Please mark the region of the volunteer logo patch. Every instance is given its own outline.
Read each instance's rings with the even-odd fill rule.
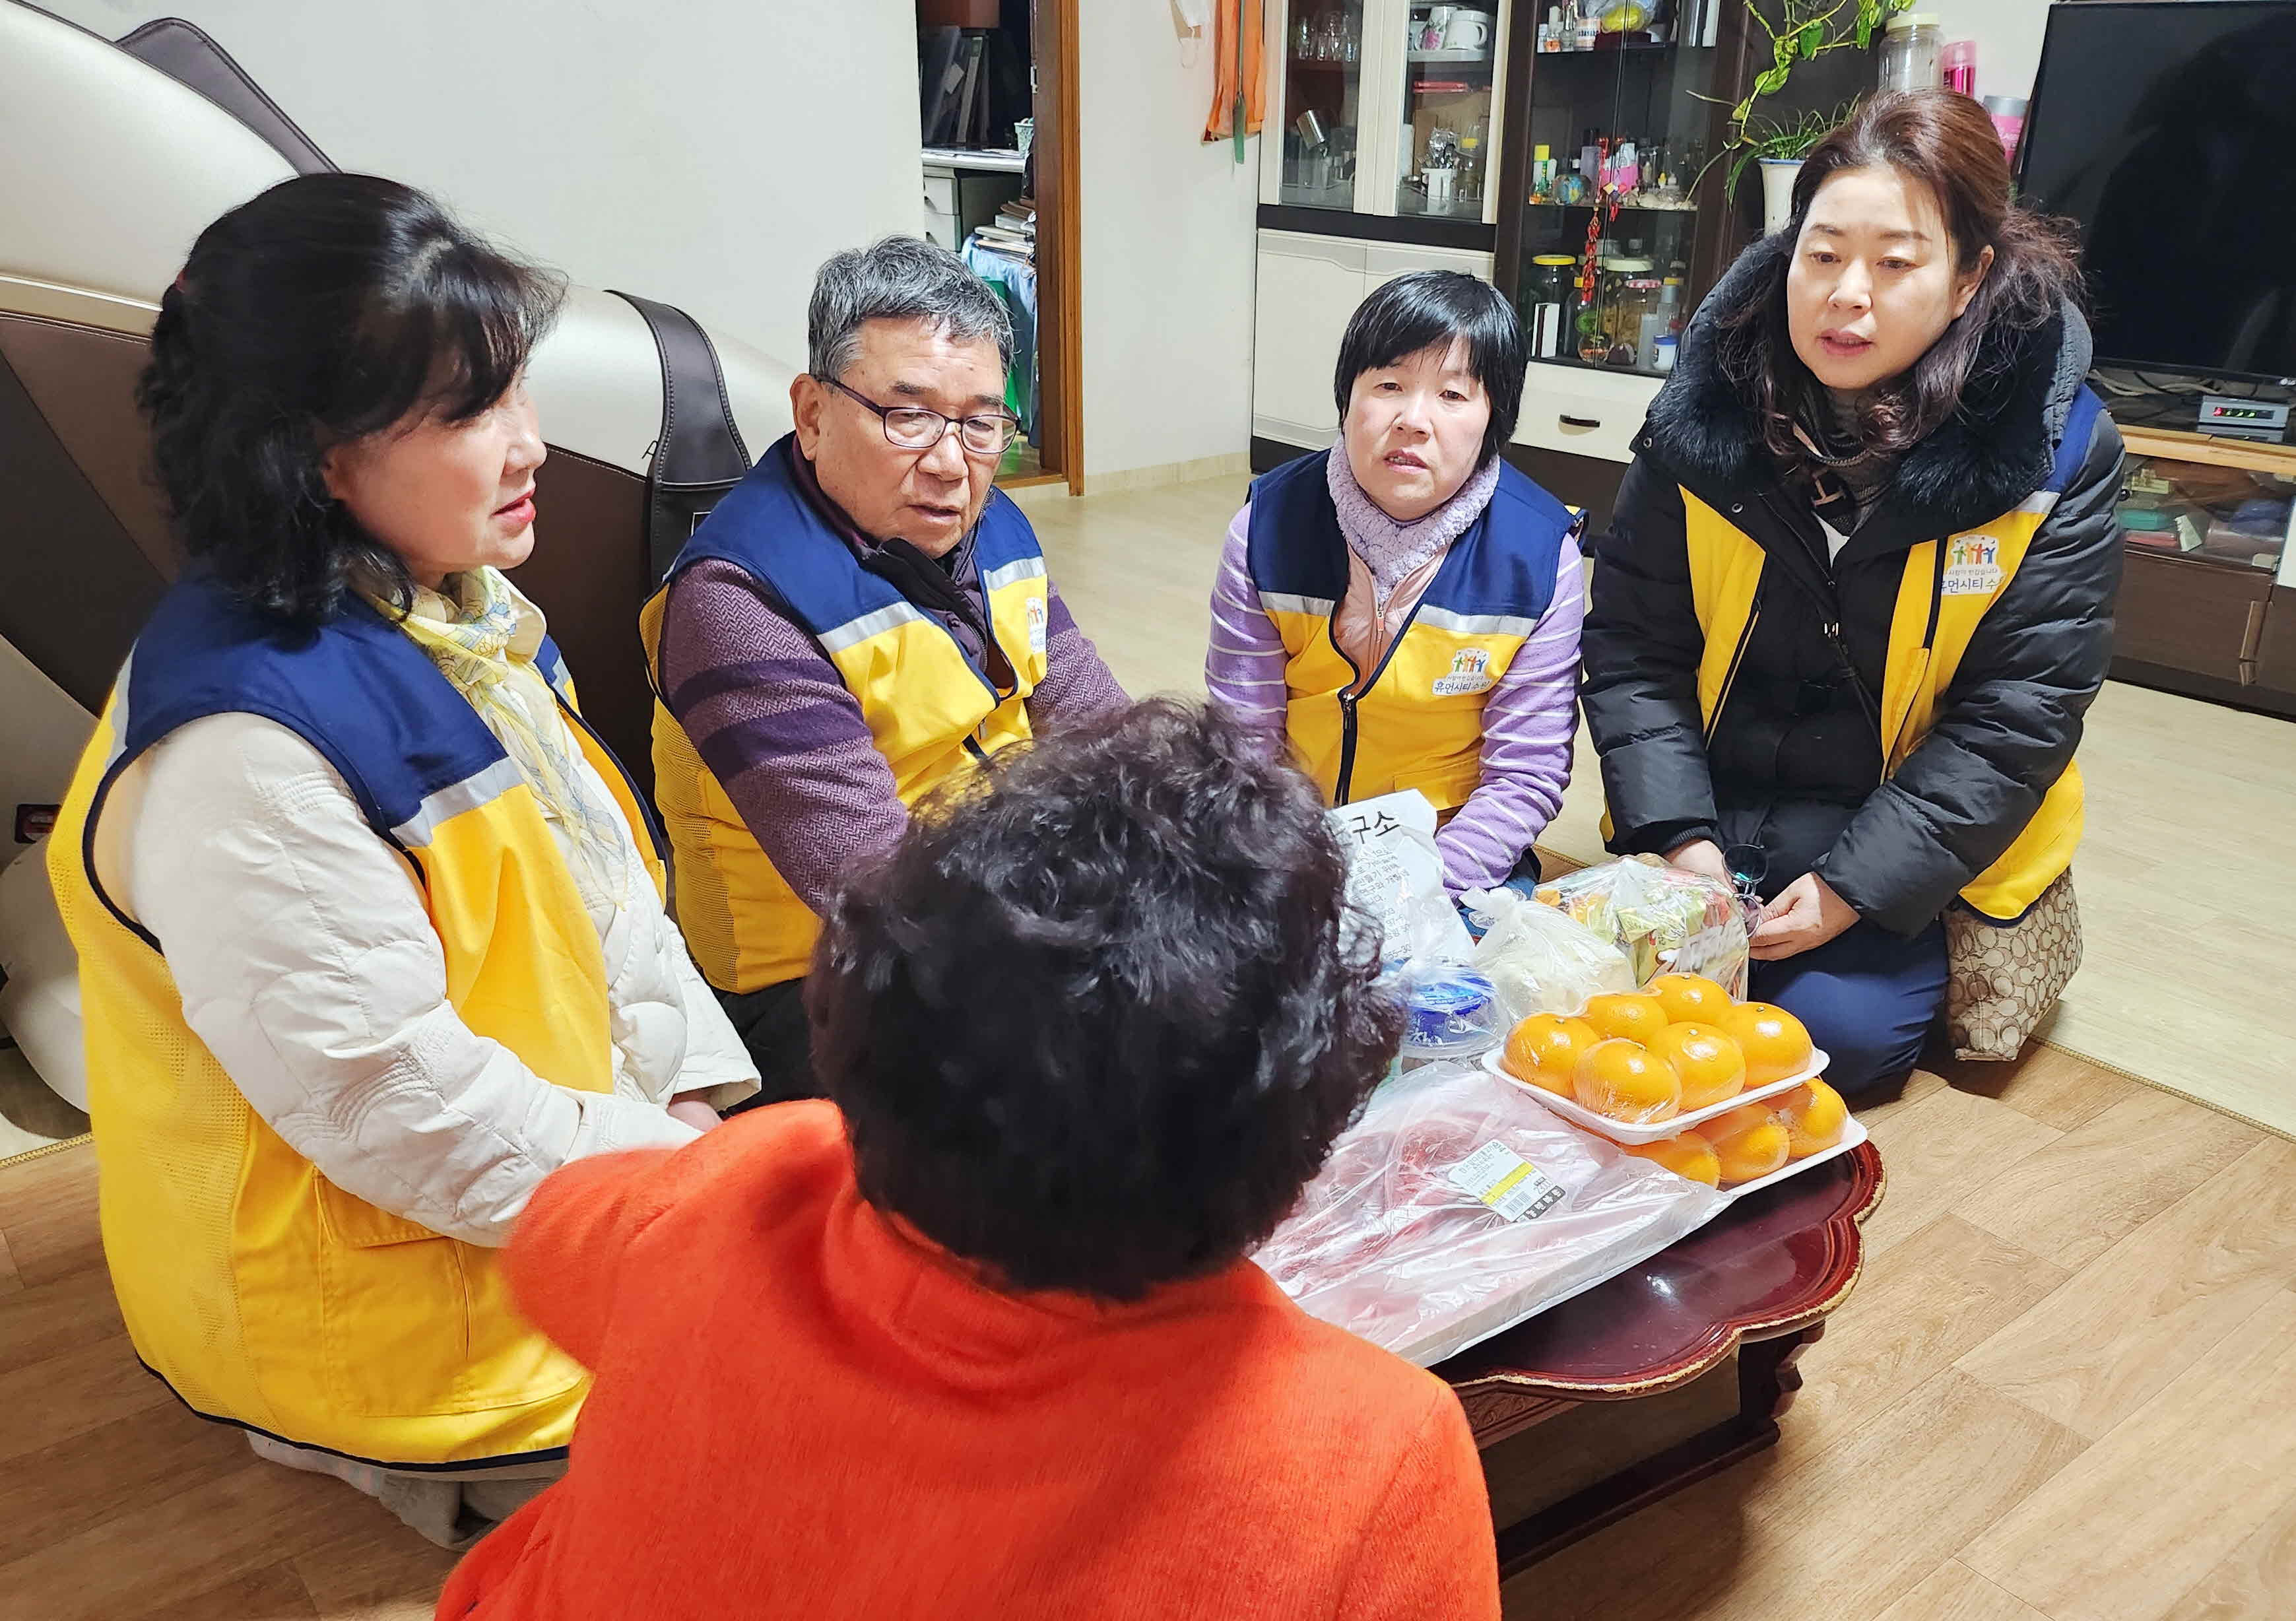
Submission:
[[[1943,595],[1992,595],[2000,588],[2004,572],[1998,561],[1999,542],[1983,533],[1954,536],[1948,543],[1942,587]]]
[[[1029,646],[1033,653],[1042,654],[1046,651],[1048,611],[1046,598],[1030,597],[1026,603],[1026,620]]]
[[[1466,647],[1455,653],[1448,673],[1432,682],[1433,695],[1439,697],[1480,693],[1493,688],[1495,682],[1488,670],[1489,654],[1485,649]]]

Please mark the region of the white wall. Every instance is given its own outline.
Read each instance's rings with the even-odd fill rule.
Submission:
[[[1244,164],[1235,163],[1233,142],[1206,146],[1200,139],[1214,87],[1210,45],[1183,43],[1168,0],[1083,0],[1079,44],[1084,447],[1086,477],[1245,453],[1249,450],[1258,136],[1247,141]]]
[[[804,362],[805,306],[816,266],[829,253],[889,232],[921,230],[914,0],[681,0],[676,6],[628,0],[39,0],[49,10],[114,39],[156,16],[178,15],[212,35],[339,166],[389,174],[436,192],[472,223],[590,286],[620,288],[682,306],[709,326],[799,368]]]

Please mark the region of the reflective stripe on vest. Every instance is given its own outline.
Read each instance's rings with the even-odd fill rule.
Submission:
[[[1252,488],[1246,556],[1261,606],[1286,647],[1287,734],[1300,762],[1335,804],[1415,787],[1441,811],[1460,806],[1480,783],[1483,707],[1552,602],[1562,543],[1575,525],[1570,512],[1513,467],[1504,465],[1488,506],[1452,547],[1377,671],[1359,671],[1336,646],[1331,623],[1349,584],[1348,553],[1326,479],[1329,452],[1292,461],[1258,479]]]
[[[2086,387],[2075,397],[2047,484],[2012,511],[1976,528],[1915,544],[1906,554],[1889,634],[1881,708],[1886,775],[1896,772],[1928,733],[1980,621],[2013,580],[2037,533],[2085,460],[2101,404]],[[1685,488],[1685,536],[1694,610],[1705,638],[1696,685],[1706,731],[1712,736],[1758,618],[1766,554],[1755,541]],[[1961,891],[1961,900],[1983,916],[2007,922],[2021,915],[2070,864],[2084,823],[2082,777],[2070,761],[2007,851]]]
[[[1041,550],[1025,516],[1002,492],[993,493],[973,535],[974,557],[991,629],[1014,670],[1015,688],[1000,695],[972,667],[940,621],[913,606],[890,582],[867,571],[795,484],[787,458],[796,453],[793,435],[775,444],[700,527],[641,617],[641,634],[657,692],[660,690],[660,630],[668,588],[682,571],[706,559],[729,562],[764,585],[791,620],[812,634],[856,699],[905,806],[1030,731],[1025,701],[1046,675],[1049,585]],[[746,993],[803,976],[809,962],[820,921],[774,866],[676,718],[658,700],[652,718],[656,794],[674,853],[677,918],[698,966],[718,989]]]
[[[145,750],[180,726],[213,713],[251,712],[291,727],[331,761],[375,831],[411,864],[444,954],[447,1001],[474,1031],[501,1043],[539,1075],[576,1090],[607,1093],[614,1085],[605,964],[598,937],[531,792],[491,733],[418,647],[360,604],[310,638],[281,637],[195,578],[163,597],[119,676],[66,798],[49,850],[49,872],[80,963],[104,1244],[116,1292],[137,1353],[197,1412],[390,1466],[444,1465],[550,1452],[566,1445],[585,1386],[583,1370],[517,1317],[491,1251],[438,1234],[338,1189],[261,1121],[184,1019],[174,978],[151,939],[103,890],[94,851],[109,790]],[[619,765],[576,718],[571,730],[647,848],[651,827]],[[546,643],[536,662],[567,698],[563,665]]]

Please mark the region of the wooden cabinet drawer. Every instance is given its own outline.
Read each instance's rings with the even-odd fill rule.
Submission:
[[[2238,683],[2254,681],[2273,577],[2263,572],[2130,551],[2128,555],[2116,613],[2114,656]]]
[[[2262,632],[2257,662],[2256,683],[2259,685],[2284,692],[2296,693],[2296,588],[2277,585],[2272,592]]]
[[[1513,440],[1517,443],[1576,455],[1597,457],[1623,464],[1632,461],[1631,445],[1660,385],[1658,379],[1531,364]]]

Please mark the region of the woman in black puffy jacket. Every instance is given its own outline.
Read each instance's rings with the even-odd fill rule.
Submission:
[[[1804,161],[1790,226],[1750,248],[1699,310],[1642,435],[1597,559],[1584,640],[1584,706],[1603,768],[1614,851],[1658,853],[1685,869],[1756,877],[1767,908],[1753,937],[1753,994],[1794,1011],[1833,1057],[1832,1079],[1853,1093],[1909,1071],[1945,997],[1944,913],[1957,905],[1997,923],[2014,922],[2067,871],[2082,822],[2075,746],[2109,660],[2121,547],[2112,511],[2120,487],[2120,439],[2084,381],[2092,354],[2070,248],[2045,222],[2010,203],[2008,170],[1988,119],[1966,97],[1935,92],[1874,98]]]

